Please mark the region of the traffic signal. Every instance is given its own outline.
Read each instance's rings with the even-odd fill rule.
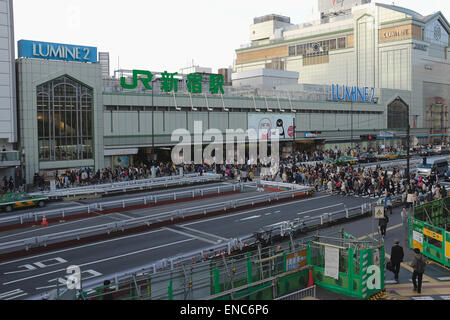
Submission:
[[[375,141],[377,138],[377,136],[375,135],[361,135],[360,137],[362,141]]]

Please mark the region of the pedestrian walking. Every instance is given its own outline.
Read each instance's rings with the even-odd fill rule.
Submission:
[[[399,271],[400,273],[401,262],[403,262],[404,254],[403,248],[399,245],[399,240],[394,240],[394,245],[391,250],[391,261],[396,282],[399,283]]]
[[[423,275],[425,270],[426,264],[425,260],[421,252],[418,248],[415,248],[414,251],[415,255],[413,260],[411,264],[411,266],[414,270],[412,277],[413,287],[414,285],[413,290],[420,294],[421,292]]]
[[[393,213],[392,208],[393,204],[392,203],[392,199],[390,195],[391,194],[387,194],[386,198],[385,199],[385,212],[389,212],[391,216]]]
[[[379,224],[380,232],[382,237],[385,238],[387,226],[389,222],[389,218],[386,213],[385,214],[384,218],[380,219]]]

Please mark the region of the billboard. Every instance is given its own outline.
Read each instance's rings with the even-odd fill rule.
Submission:
[[[277,131],[278,129],[278,134],[279,140],[290,140],[294,138],[294,114],[263,114],[260,113],[256,114],[249,114],[248,118],[249,140],[267,140],[275,137]],[[251,133],[255,133],[259,136],[256,136]]]
[[[318,0],[319,2],[318,1],[319,12],[324,13],[336,12],[349,10],[353,7],[359,5],[365,4],[371,2],[371,0]]]
[[[66,61],[97,63],[97,48],[93,47],[75,45],[43,42],[26,40],[20,40],[18,43],[18,57],[29,58]]]

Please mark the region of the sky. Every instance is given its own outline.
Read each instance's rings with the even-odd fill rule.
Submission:
[[[15,40],[31,40],[98,47],[99,51],[110,52],[111,70],[121,69],[139,69],[157,71],[177,72],[182,68],[194,65],[212,68],[215,73],[218,68],[231,67],[236,56],[235,52],[241,45],[249,43],[249,28],[255,17],[273,13],[291,17],[291,23],[297,24],[305,22],[308,15],[317,10],[317,0],[229,0],[223,1],[211,0],[53,0],[14,0]],[[425,16],[440,10],[450,21],[450,0],[396,0],[394,5],[409,8]],[[378,0],[374,2],[393,4],[393,0],[389,1]]]

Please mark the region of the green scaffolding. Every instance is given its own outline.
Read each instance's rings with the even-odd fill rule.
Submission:
[[[450,223],[449,211],[450,205],[450,198],[444,198],[446,199],[437,200],[414,208],[414,216],[409,218],[409,246],[412,250],[416,248],[422,251],[425,256],[447,267],[450,267],[450,231],[449,233]]]
[[[201,262],[174,266],[172,270],[164,270],[151,274],[136,275],[129,279],[109,284],[81,294],[82,299],[95,300],[111,299],[120,300],[206,300],[272,300],[307,288],[312,276],[314,284],[334,292],[361,299],[367,299],[372,295],[384,289],[384,268],[381,268],[381,289],[368,290],[367,283],[370,279],[369,266],[374,263],[373,258],[378,253],[380,266],[384,266],[384,247],[370,241],[359,241],[342,231],[334,238],[317,236],[270,246],[255,245],[235,254],[217,256]],[[343,248],[339,250],[339,279],[335,280],[324,275],[325,254],[323,249],[327,245],[337,245]]]
[[[316,241],[311,241],[308,248],[308,262],[313,265],[314,281],[318,286],[333,292],[360,299],[368,299],[372,296],[385,289],[384,276],[385,278],[384,258],[385,254],[384,245],[374,241],[360,241],[347,234],[343,233],[342,239],[325,237],[318,237]],[[339,249],[339,275],[337,279],[325,276],[325,246],[330,246]],[[379,271],[379,279],[376,275],[376,271]],[[368,285],[372,282],[373,286]],[[374,282],[377,277],[377,283]]]

